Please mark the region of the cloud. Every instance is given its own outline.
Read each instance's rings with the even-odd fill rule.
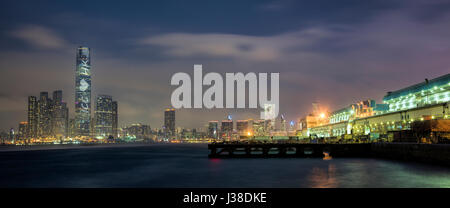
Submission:
[[[226,34],[201,34],[179,33],[174,33],[159,35],[141,39],[139,43],[146,45],[154,45],[161,46],[167,55],[180,57],[199,56],[222,57],[227,57],[250,60],[251,61],[271,61],[278,60],[283,56],[285,52],[291,49],[308,47],[319,41],[332,35],[329,31],[321,28],[311,28],[309,29],[272,36],[257,36]]]
[[[10,32],[10,35],[15,38],[19,39],[26,42],[34,47],[41,49],[65,49],[69,47],[68,42],[61,37],[53,30],[39,25],[25,25],[14,30]]]
[[[434,9],[425,10],[423,6],[402,8],[386,9],[366,21],[347,24],[316,23],[289,31],[268,35],[250,35],[234,33],[188,33],[183,31],[138,37],[138,42],[125,28],[126,34],[117,34],[139,45],[117,45],[118,41],[106,39],[100,45],[98,39],[104,37],[89,33],[96,40],[87,43],[95,50],[93,57],[93,100],[98,93],[112,95],[119,103],[120,125],[138,122],[149,123],[153,127],[161,127],[163,120],[163,110],[170,105],[170,94],[175,87],[169,85],[170,78],[173,73],[181,71],[192,73],[192,64],[203,63],[204,71],[225,72],[280,72],[280,113],[284,113],[289,120],[297,118],[310,112],[312,102],[316,101],[335,110],[357,101],[371,98],[380,101],[387,91],[395,90],[421,81],[425,78],[433,78],[448,73],[450,64],[450,15],[443,10],[431,19],[423,14],[435,14]],[[17,126],[17,122],[26,119],[26,95],[35,95],[44,90],[62,89],[72,114],[74,95],[74,48],[71,48],[72,55],[63,54],[52,49],[64,48],[69,42],[50,29],[39,25],[45,32],[35,32],[37,37],[27,38],[19,38],[23,31],[32,31],[33,26],[24,26],[14,31],[15,37],[30,43],[35,47],[53,50],[39,51],[22,51],[15,53],[0,53],[0,68],[2,72],[0,79],[0,127]],[[221,120],[230,112],[235,119],[258,118],[260,111],[217,109],[209,111],[190,109],[177,110],[177,126],[192,128],[201,126],[209,120]],[[70,42],[86,38],[75,35],[78,27],[69,27],[77,29],[68,31],[74,38]],[[59,44],[41,46],[42,42],[59,43],[51,39],[60,39]],[[112,48],[121,50],[108,50]]]

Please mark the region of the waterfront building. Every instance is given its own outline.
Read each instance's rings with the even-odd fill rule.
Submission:
[[[354,104],[349,107],[333,112],[330,116],[330,123],[328,124],[309,127],[307,136],[318,137],[339,137],[347,135],[353,138],[363,138],[372,140],[380,138],[388,138],[389,133],[400,131],[411,130],[413,125],[418,122],[422,122],[428,120],[445,120],[450,119],[449,101],[448,96],[450,92],[450,75],[448,74],[432,80],[423,82],[403,89],[392,92],[388,92],[384,98],[385,104],[377,104],[372,100],[364,101]]]
[[[254,120],[252,124],[252,131],[254,136],[264,136],[265,134],[264,125],[265,127],[264,123],[265,125],[265,120],[261,119],[257,119],[259,120]]]
[[[79,47],[77,50],[76,62],[76,66],[75,91],[75,128],[77,136],[90,136],[91,118],[91,63],[90,48],[84,47]]]
[[[241,136],[249,136],[249,132],[251,134],[249,127],[249,121],[247,120],[239,120],[237,121],[236,122],[236,127],[237,133]]]
[[[175,109],[171,108],[166,108],[164,114],[164,132],[166,135],[167,136],[174,136],[175,134]]]
[[[431,80],[425,79],[425,81],[396,91],[388,92],[385,97],[384,95],[383,102],[389,105],[389,111],[392,112],[420,107],[436,104],[450,102],[450,73]]]
[[[381,114],[385,113],[389,111],[389,106],[386,104],[376,104],[375,100],[365,100],[350,105],[350,106],[343,108],[333,112],[329,115],[329,123],[333,124],[334,123],[338,123],[344,121],[352,120],[358,118],[362,118]]]
[[[69,120],[68,127],[68,137],[71,137],[72,138],[76,136],[76,131],[75,120],[74,118],[70,118]]]
[[[27,121],[23,121],[19,123],[18,134],[18,138],[21,139],[26,139],[27,137],[28,123]]]
[[[113,104],[112,97],[108,95],[98,95],[96,99],[95,114],[94,124],[95,132],[95,137],[99,139],[105,139],[109,137],[109,136],[113,136]]]
[[[28,107],[27,120],[28,124],[27,137],[34,138],[38,137],[37,136],[38,129],[38,114],[39,110],[38,109],[38,101],[36,97],[34,96],[29,96],[28,99]]]
[[[217,139],[219,134],[218,123],[218,121],[209,121],[208,126],[208,137],[212,138],[216,138]]]
[[[9,140],[13,145],[15,142],[15,136],[16,134],[14,128],[10,128],[9,133]]]
[[[117,101],[113,101],[112,104],[112,129],[113,137],[116,138],[118,137],[118,105]]]
[[[221,132],[222,138],[225,137],[231,138],[231,136],[233,132],[233,122],[230,118],[229,116],[229,119],[225,120],[222,120],[221,123]]]
[[[280,130],[283,132],[287,131],[287,129],[285,117],[283,113],[280,118]]]
[[[62,99],[63,98],[61,90],[57,90],[53,92],[52,117],[52,136],[60,139],[64,138],[68,136],[68,130],[69,120],[68,122],[69,111],[67,105]]]
[[[137,123],[139,124],[133,124],[130,126],[129,126],[122,128],[122,132],[121,133],[123,138],[129,140],[141,140],[148,139],[152,137],[151,132],[152,134],[150,125],[148,125]]]
[[[41,91],[40,96],[38,103],[38,137],[45,138],[50,136],[51,134],[52,126],[51,122],[52,114],[52,101],[48,96],[48,92],[42,92]]]

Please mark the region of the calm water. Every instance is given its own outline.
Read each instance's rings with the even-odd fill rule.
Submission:
[[[411,163],[376,159],[355,159],[335,158],[331,160],[311,159],[207,159],[207,145],[165,145],[159,144],[142,146],[86,147],[70,149],[35,150],[31,151],[0,151],[0,187],[450,187],[450,168]]]

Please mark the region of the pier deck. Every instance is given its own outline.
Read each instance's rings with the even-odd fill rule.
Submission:
[[[265,158],[276,157],[324,157],[324,154],[329,154],[329,156],[338,157],[364,157],[369,156],[370,150],[370,144],[366,143],[362,144],[313,144],[291,143],[280,144],[274,143],[257,143],[253,144],[241,143],[234,144],[226,143],[216,143],[207,145],[210,151],[209,156],[211,158],[244,158],[261,157]]]
[[[422,162],[441,165],[450,166],[450,144],[430,144],[408,143],[368,143],[346,144],[328,144],[306,143],[285,143],[281,144],[277,143],[213,143],[208,145],[209,153],[209,158],[305,158],[310,157],[323,158],[324,156],[339,157],[363,157],[382,158],[402,160],[414,162]]]

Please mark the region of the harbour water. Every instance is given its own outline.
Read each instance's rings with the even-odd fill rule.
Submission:
[[[208,150],[206,144],[151,144],[147,145],[124,145],[67,147],[61,146],[24,148],[16,147],[1,147],[0,152],[0,187],[105,187],[138,188],[217,187],[243,188],[260,187],[320,188],[349,187],[450,187],[450,168],[424,164],[389,160],[364,158],[318,158],[224,159],[208,159]]]

